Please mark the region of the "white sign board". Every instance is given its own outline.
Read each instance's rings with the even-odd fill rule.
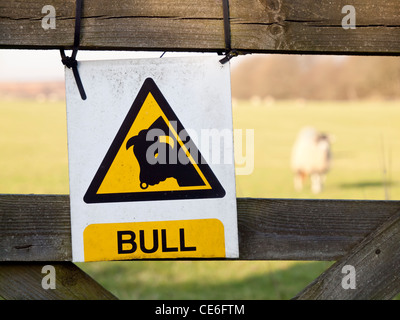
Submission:
[[[71,70],[66,69],[66,85],[72,240],[73,261],[87,261],[202,257],[207,258],[238,258],[238,242],[233,147],[232,118],[229,64],[221,65],[216,57],[197,57],[79,62],[79,73],[87,95],[86,101],[81,99]]]

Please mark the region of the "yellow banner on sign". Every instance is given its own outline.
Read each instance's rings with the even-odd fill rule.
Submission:
[[[145,259],[190,258],[221,258],[225,257],[225,244],[224,227],[221,221],[217,219],[199,219],[197,220],[163,221],[150,222],[93,224],[88,226],[84,231],[84,251],[85,261],[118,260]]]

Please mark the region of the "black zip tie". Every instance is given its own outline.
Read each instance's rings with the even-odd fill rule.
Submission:
[[[71,57],[66,56],[64,49],[60,49],[60,53],[62,58],[62,62],[67,68],[72,69],[75,80],[82,99],[86,101],[86,94],[81,81],[78,70],[78,63],[76,59],[77,52],[79,47],[80,39],[81,20],[82,12],[83,0],[76,0],[76,5],[75,26],[74,41],[72,53]]]
[[[230,21],[229,4],[229,0],[222,0],[223,4],[223,17],[224,27],[225,47],[225,57],[220,60],[220,64],[224,64],[231,60],[234,56],[238,56],[236,51],[231,49],[231,38]]]
[[[224,26],[225,48],[225,57],[220,60],[220,64],[224,64],[231,60],[232,58],[242,54],[246,54],[246,52],[237,50],[231,48],[231,34],[230,21],[229,4],[229,0],[222,0],[223,2],[223,18]],[[218,53],[221,54],[223,53]]]

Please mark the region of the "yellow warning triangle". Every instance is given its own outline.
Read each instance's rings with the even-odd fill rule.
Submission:
[[[137,96],[94,177],[84,197],[86,203],[137,201],[189,199],[204,198],[219,198],[225,196],[225,191],[190,137],[155,83],[153,79],[147,78],[144,82]]]

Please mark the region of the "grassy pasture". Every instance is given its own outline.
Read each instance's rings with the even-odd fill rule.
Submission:
[[[0,193],[43,193],[64,194],[69,193],[68,178],[68,162],[65,102],[42,103],[31,101],[0,101]]]
[[[255,129],[254,170],[251,175],[237,176],[237,197],[362,199],[400,199],[400,108],[398,102],[323,102],[279,101],[275,103],[249,102],[234,102],[234,128]],[[87,272],[121,299],[289,299],[304,287],[329,266],[330,262],[212,261],[134,261],[130,262],[102,262],[78,264]],[[65,102],[42,103],[31,101],[0,101],[0,193],[37,193],[64,194],[69,193]],[[298,193],[293,190],[292,177],[289,167],[290,150],[298,130],[305,125],[312,125],[334,136],[333,151],[333,167],[327,178],[325,189],[320,195],[314,195],[307,189]]]
[[[233,111],[235,128],[255,128],[255,168],[251,176],[237,176],[237,193],[238,197],[299,198],[357,199],[391,200],[400,199],[400,104],[396,102],[307,102],[279,101],[269,107],[262,103],[236,102]],[[289,166],[291,149],[298,131],[305,126],[313,126],[333,137],[332,150],[333,157],[332,168],[327,177],[325,189],[321,194],[315,195],[311,193],[309,187],[298,193],[293,188],[293,176]]]

